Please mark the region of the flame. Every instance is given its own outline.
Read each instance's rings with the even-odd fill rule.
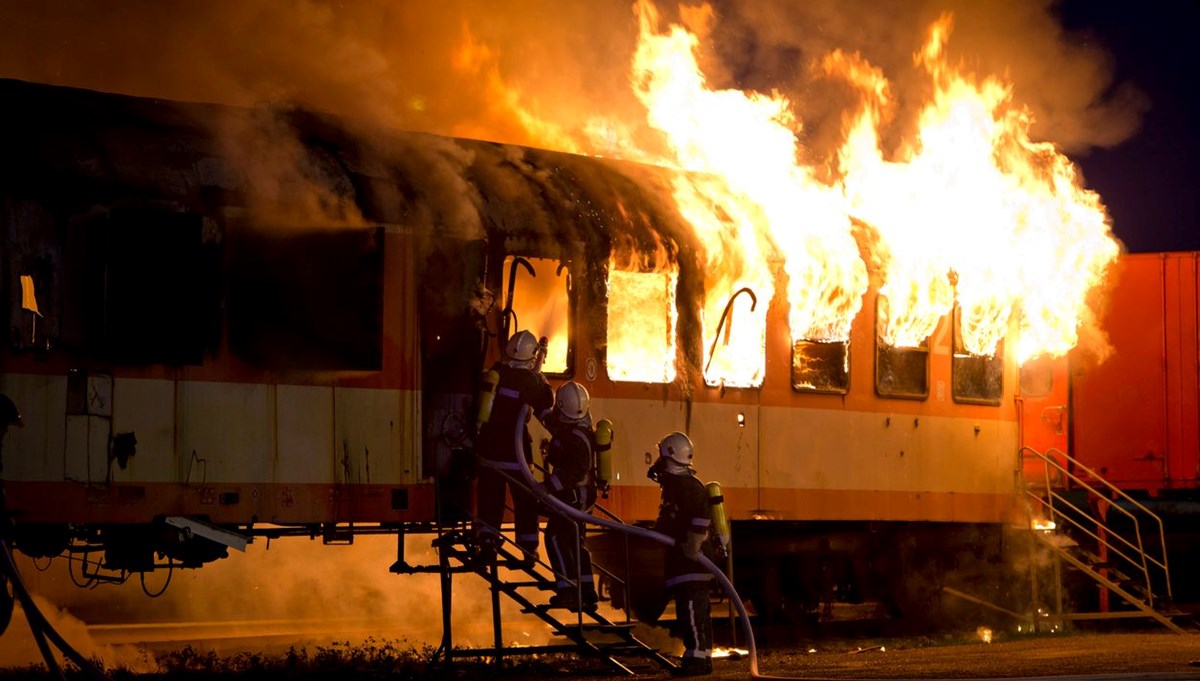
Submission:
[[[615,381],[670,382],[675,378],[676,285],[678,277],[678,266],[666,265],[657,269],[640,267],[635,264],[620,264],[615,257],[610,263],[608,274],[608,343],[606,353],[606,365],[609,378]],[[627,323],[631,319],[638,319],[638,324]]]
[[[531,108],[528,95],[503,77],[500,66],[500,54],[495,48],[477,40],[468,25],[464,25],[461,40],[456,51],[451,56],[451,66],[455,71],[468,77],[479,84],[486,94],[482,101],[489,102],[490,110],[479,114],[478,121],[463,122],[451,132],[456,136],[479,139],[505,139],[521,144],[531,144],[572,153],[584,153],[579,143],[565,127],[538,115]]]
[[[1099,196],[1083,187],[1075,166],[1051,143],[1030,139],[1031,113],[1013,100],[1011,84],[996,76],[975,74],[949,62],[945,52],[954,26],[951,14],[935,20],[914,59],[930,86],[907,137],[894,142],[897,98],[886,75],[859,55],[834,50],[816,62],[828,79],[851,84],[858,103],[843,116],[843,142],[832,159],[809,159],[797,141],[805,129],[784,95],[711,88],[698,60],[699,44],[716,18],[710,6],[680,8],[685,26],[664,23],[651,0],[637,0],[633,7],[639,33],[629,72],[633,93],[646,109],[645,125],[662,135],[655,152],[646,148],[642,122],[594,116],[571,129],[540,119],[500,73],[497,55],[466,32],[455,66],[481,76],[496,112],[521,131],[509,137],[564,151],[589,151],[673,168],[672,192],[680,213],[691,225],[703,250],[704,296],[696,304],[702,321],[703,375],[707,385],[758,386],[764,378],[768,308],[783,290],[791,341],[846,342],[868,286],[868,261],[878,281],[878,332],[881,342],[896,347],[918,347],[927,340],[945,317],[955,323],[956,348],[976,356],[992,356],[1004,350],[1003,339],[1014,338],[1016,359],[1062,355],[1077,343],[1079,325],[1089,320],[1085,299],[1115,261],[1119,248]],[[653,325],[641,324],[639,298],[670,307],[662,292],[678,274],[610,265],[610,352],[616,380],[670,381],[675,343],[673,310]]]
[[[866,273],[836,189],[817,183],[809,166],[801,165],[796,133],[799,127],[788,100],[781,95],[710,89],[697,63],[697,36],[676,24],[659,33],[660,18],[655,6],[644,0],[635,4],[640,37],[633,61],[632,79],[635,93],[647,108],[648,124],[663,132],[674,156],[665,163],[688,172],[676,175],[673,194],[682,215],[693,225],[705,250],[706,294],[702,306],[705,381],[710,385],[755,386],[762,383],[765,367],[766,313],[775,292],[775,271],[781,265],[788,278],[789,315],[793,338],[846,339],[866,286]],[[711,9],[692,10],[694,23],[705,24],[711,17]],[[748,288],[752,295],[738,295]]]
[[[862,107],[846,120],[846,140],[837,157],[852,215],[875,231],[874,255],[882,274],[880,336],[889,345],[912,347],[928,337],[956,303],[961,311],[960,339],[967,353],[994,355],[1015,314],[1019,324],[1018,361],[1042,354],[1061,355],[1075,345],[1087,291],[1100,280],[1119,252],[1098,195],[1082,188],[1074,165],[1050,143],[1031,141],[1029,112],[1012,102],[1011,87],[995,77],[978,78],[946,64],[944,54],[953,19],[946,14],[931,26],[926,44],[915,58],[933,81],[933,94],[920,113],[916,138],[900,146],[893,160],[883,158],[879,132],[893,111],[889,84],[880,72],[856,56],[834,51],[823,62],[825,72],[854,84],[862,94]]]

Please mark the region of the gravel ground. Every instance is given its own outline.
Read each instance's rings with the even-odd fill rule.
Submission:
[[[900,638],[818,638],[787,643],[758,642],[758,673],[764,678],[818,679],[1041,679],[1071,677],[1078,679],[1200,679],[1200,633],[1184,635],[1150,629],[1136,632],[1070,633],[1024,635],[999,633],[988,643],[978,633]],[[305,681],[348,681],[386,679],[393,681],[505,681],[625,678],[598,660],[570,654],[524,656],[509,654],[501,667],[469,657],[457,659],[452,667],[440,662],[430,663],[432,649],[419,650],[388,642],[311,648],[297,660],[294,650],[270,652],[260,647],[257,652],[226,655],[190,648],[162,659],[157,673],[109,668],[113,681],[175,679],[206,681],[235,677]],[[714,679],[750,679],[751,664],[747,655],[714,659]],[[641,679],[670,680],[669,672],[647,660],[626,660]],[[678,653],[678,641],[667,637],[660,628],[634,632],[650,645]],[[0,669],[0,679],[51,679],[44,669],[18,669]]]
[[[1200,634],[1185,636],[1169,633],[1140,633],[1132,634],[1071,634],[1047,635],[988,643],[922,639],[820,643],[816,651],[759,650],[759,671],[761,676],[803,679],[977,679],[1074,677],[1160,679],[1200,679]],[[462,681],[480,679],[561,679],[598,674],[584,672],[579,661],[514,661],[513,666],[500,671],[492,667],[460,666],[452,676]],[[746,657],[739,659],[717,659],[711,679],[749,679],[751,665]],[[671,678],[665,671],[655,668],[639,670],[639,678],[656,679]]]
[[[951,678],[990,678],[1122,674],[1177,673],[1200,680],[1200,667],[1191,664],[1200,658],[1200,635],[1183,636],[1171,633],[1141,634],[1059,635],[988,643],[978,642],[953,645],[917,645],[900,642],[875,648],[857,646],[853,648],[806,654],[788,654],[760,651],[759,670],[761,674],[834,678],[893,678],[916,679]],[[750,666],[745,662],[729,662],[720,676],[732,678],[744,674]]]

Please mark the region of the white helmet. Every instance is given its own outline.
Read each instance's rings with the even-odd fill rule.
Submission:
[[[522,330],[510,337],[505,348],[505,352],[510,364],[523,366],[532,363],[536,356],[538,349],[538,341],[532,333],[526,330]]]
[[[693,444],[686,434],[677,431],[669,434],[659,441],[658,446],[659,457],[668,458],[682,465],[691,466],[693,458]]]
[[[554,408],[566,421],[577,422],[583,421],[587,417],[590,404],[590,397],[584,386],[573,381],[569,381],[558,388],[556,392]]]

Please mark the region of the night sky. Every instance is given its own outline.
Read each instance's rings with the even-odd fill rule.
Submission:
[[[1130,81],[1149,97],[1151,106],[1135,136],[1110,149],[1093,150],[1090,154],[1073,157],[1084,173],[1086,184],[1101,195],[1113,220],[1114,232],[1129,252],[1144,252],[1200,250],[1200,95],[1200,54],[1197,50],[1197,38],[1200,34],[1200,2],[1190,0],[1139,2],[1115,2],[1100,0],[1066,0],[1059,6],[1065,29],[1082,30],[1107,48],[1115,56],[1116,82]]]

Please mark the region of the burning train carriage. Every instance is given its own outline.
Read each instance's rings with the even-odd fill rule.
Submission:
[[[1003,525],[1013,518],[1017,368],[1013,353],[967,354],[951,317],[913,348],[881,342],[876,320],[886,305],[874,281],[846,338],[796,338],[791,329],[786,270],[776,265],[767,275],[777,292],[730,286],[718,321],[700,302],[711,282],[698,240],[671,197],[678,175],[658,168],[486,143],[364,129],[297,109],[244,110],[122,97],[7,81],[3,122],[4,278],[9,328],[0,389],[21,404],[27,427],[9,433],[3,454],[7,504],[17,523],[16,547],[35,557],[67,550],[104,551],[104,569],[139,572],[168,564],[199,566],[252,535],[308,534],[334,541],[361,532],[415,532],[463,516],[477,379],[509,331],[526,327],[551,338],[547,375],[589,387],[593,413],[616,423],[612,488],[604,505],[629,523],[654,518],[658,493],[645,474],[653,442],[672,429],[691,433],[703,478],[722,482],[736,542],[734,574],[761,613],[788,616],[834,600],[878,600],[909,614],[924,607],[947,570],[969,557],[985,563],[1000,555]],[[635,579],[634,608],[653,618],[662,595]],[[755,357],[746,376],[711,372]],[[597,538],[600,563],[619,549]]]

